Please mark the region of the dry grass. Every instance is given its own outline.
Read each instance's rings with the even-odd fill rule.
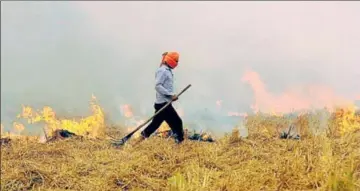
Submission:
[[[236,131],[219,139],[216,143],[198,142],[187,140],[181,145],[176,145],[172,139],[165,139],[154,137],[135,145],[130,144],[118,149],[111,146],[107,140],[86,139],[74,138],[43,144],[39,143],[35,138],[21,138],[12,140],[11,144],[1,146],[1,190],[97,190],[265,190],[360,190],[360,131],[356,130],[343,136],[336,136],[330,133],[314,136],[303,129],[307,127],[301,117],[297,121],[298,127],[302,133],[302,141],[279,139],[276,129],[287,124],[286,120],[274,117],[264,120],[260,115],[249,119],[247,125],[250,129],[248,138],[242,139]]]

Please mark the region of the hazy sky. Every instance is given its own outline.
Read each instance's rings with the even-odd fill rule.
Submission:
[[[247,70],[257,73],[266,87],[266,91],[276,95],[295,89],[299,94],[308,86],[324,87],[336,95],[352,99],[360,95],[360,7],[360,2],[209,2],[139,2],[123,2],[119,1],[99,2],[42,2],[1,2],[1,121],[12,120],[21,108],[20,104],[28,104],[38,107],[49,105],[59,112],[65,114],[85,115],[88,110],[88,102],[93,92],[98,97],[102,105],[115,121],[121,116],[120,105],[128,103],[134,106],[135,114],[147,116],[152,113],[154,97],[154,76],[164,51],[180,51],[180,66],[174,71],[177,92],[190,83],[194,86],[181,97],[176,105],[185,112],[184,120],[216,119],[221,114],[229,111],[248,112],[254,102],[256,92],[249,83],[244,83],[242,79]],[[216,100],[223,100],[221,109],[217,108]]]

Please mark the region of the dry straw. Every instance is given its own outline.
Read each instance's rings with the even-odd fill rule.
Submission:
[[[258,115],[249,117],[246,123],[249,133],[248,138],[241,138],[238,130],[218,139],[215,143],[199,142],[187,140],[181,145],[176,145],[173,139],[165,139],[158,137],[153,137],[137,144],[133,144],[133,140],[123,147],[117,149],[111,146],[108,140],[98,137],[72,138],[54,141],[46,144],[40,143],[37,137],[14,137],[10,143],[1,146],[1,190],[97,190],[182,190],[189,191],[202,190],[206,191],[213,190],[316,190],[360,190],[360,136],[359,115],[354,115],[351,119],[347,117],[347,123],[344,122],[345,111],[343,115],[337,114],[328,120],[328,129],[315,135],[311,129],[318,128],[318,122],[309,115],[304,115],[293,120],[289,120],[284,117]],[[301,136],[300,140],[279,139],[279,133],[291,124],[295,125],[298,132]],[[118,137],[123,134],[118,129],[106,128],[113,136]]]

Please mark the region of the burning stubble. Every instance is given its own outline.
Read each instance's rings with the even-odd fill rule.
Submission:
[[[337,94],[329,87],[318,85],[314,85],[295,86],[277,95],[270,92],[266,89],[266,85],[261,79],[258,73],[251,70],[245,72],[242,81],[250,85],[253,91],[254,97],[254,102],[252,105],[254,112],[262,111],[268,113],[278,113],[282,114],[287,113],[303,111],[314,109],[318,109],[327,108],[333,110],[338,107],[343,107],[354,106],[354,100],[348,99],[344,97]]]
[[[360,45],[358,21],[359,15],[357,2],[297,2],[291,3],[279,2],[72,2],[2,2],[2,92],[1,117],[6,129],[12,127],[11,122],[22,104],[29,104],[37,108],[41,108],[47,105],[57,112],[58,116],[67,115],[83,116],[87,111],[87,100],[93,91],[97,96],[104,110],[115,123],[132,116],[136,121],[144,119],[153,113],[154,90],[153,85],[154,73],[160,61],[162,51],[179,50],[181,57],[179,67],[174,71],[177,91],[184,84],[192,83],[194,87],[175,104],[186,122],[198,121],[203,126],[218,121],[222,123],[229,118],[221,119],[222,115],[243,117],[254,111],[278,113],[347,104],[351,105],[360,85],[357,79],[359,62],[357,49]],[[131,106],[131,111],[124,115],[122,105]],[[74,110],[70,115],[66,110]]]

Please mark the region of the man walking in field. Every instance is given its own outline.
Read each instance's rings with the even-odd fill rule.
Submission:
[[[178,64],[179,58],[179,54],[176,52],[166,52],[162,55],[163,57],[160,66],[157,70],[155,75],[156,83],[155,81],[156,98],[154,106],[156,112],[166,105],[171,100],[175,101],[179,98],[176,95],[173,90],[173,75],[172,70],[176,68]],[[165,120],[170,127],[175,136],[176,143],[181,143],[184,139],[183,125],[182,120],[177,113],[171,103],[168,107],[167,107],[156,116],[154,118],[150,124],[141,132],[140,141],[141,141],[148,137],[157,130]]]

